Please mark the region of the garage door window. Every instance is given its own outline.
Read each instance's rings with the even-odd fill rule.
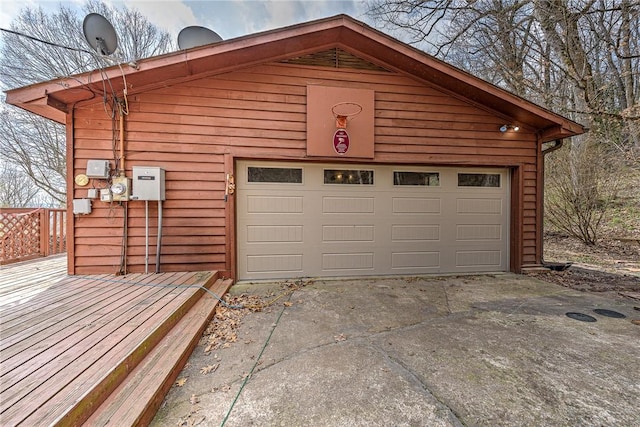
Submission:
[[[500,174],[493,174],[471,173],[458,173],[458,187],[489,187],[500,188]]]
[[[399,171],[394,171],[394,185],[399,186],[440,186],[440,177],[439,173],[431,172],[421,172]]]
[[[341,184],[364,185],[374,185],[374,170],[364,170],[324,169],[324,184]]]
[[[262,167],[248,167],[248,182],[253,183],[293,183],[302,184],[302,168],[284,168]]]

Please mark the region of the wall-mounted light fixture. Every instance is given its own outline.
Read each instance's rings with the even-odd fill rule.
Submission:
[[[510,129],[516,132],[517,132],[520,130],[519,126],[515,125],[510,125],[504,124],[499,129],[501,132],[505,132],[509,130]]]

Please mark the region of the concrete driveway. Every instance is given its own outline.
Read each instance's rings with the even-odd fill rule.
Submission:
[[[476,276],[366,279],[319,281],[300,289],[267,310],[246,315],[239,326],[237,342],[206,354],[199,344],[181,376],[183,385],[173,387],[153,422],[153,426],[197,425],[256,426],[640,426],[640,327],[630,321],[640,318],[639,302],[577,292],[525,276],[504,274]],[[265,285],[235,285],[231,292],[265,292]],[[580,312],[594,317],[597,322],[584,322],[567,317],[566,312]],[[627,318],[614,318],[594,313],[598,308],[616,311]]]

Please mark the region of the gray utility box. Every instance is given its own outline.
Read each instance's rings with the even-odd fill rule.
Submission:
[[[109,177],[110,167],[108,160],[88,160],[87,162],[86,175],[90,178],[106,179]]]
[[[132,191],[131,200],[165,200],[165,170],[159,167],[133,166]]]

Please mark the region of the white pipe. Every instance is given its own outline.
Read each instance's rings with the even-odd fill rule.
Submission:
[[[148,272],[149,250],[149,204],[148,200],[145,200],[145,274],[149,273]]]
[[[162,229],[162,201],[158,199],[158,234],[157,238],[156,259],[156,273],[160,273],[160,263],[161,251]]]

